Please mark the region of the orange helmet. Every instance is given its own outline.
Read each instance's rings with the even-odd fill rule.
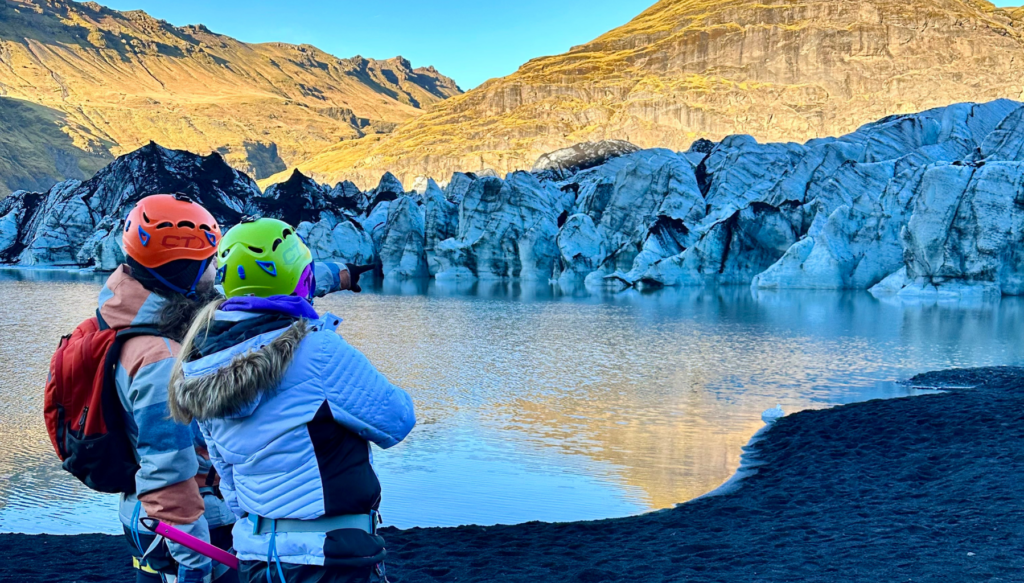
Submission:
[[[128,215],[122,239],[125,254],[146,268],[156,268],[175,260],[188,259],[199,261],[209,260],[215,253],[221,234],[217,221],[205,208],[180,194],[158,194],[141,199]]]

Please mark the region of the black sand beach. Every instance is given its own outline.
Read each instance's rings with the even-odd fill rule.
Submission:
[[[389,577],[393,582],[464,581],[579,581],[867,582],[1024,581],[1024,369],[1001,368],[930,373],[911,380],[915,386],[975,387],[901,399],[875,401],[795,414],[780,420],[755,447],[763,465],[733,493],[694,501],[674,509],[631,518],[580,523],[397,530],[384,531],[389,544]],[[127,550],[121,537],[0,535],[0,581],[132,581]]]

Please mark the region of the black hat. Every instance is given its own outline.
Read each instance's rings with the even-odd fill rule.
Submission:
[[[132,276],[148,290],[158,293],[164,296],[175,294],[186,294],[193,290],[195,285],[210,261],[203,261],[188,259],[175,260],[155,268],[148,268],[140,264],[131,257],[127,257],[127,263],[130,267]]]

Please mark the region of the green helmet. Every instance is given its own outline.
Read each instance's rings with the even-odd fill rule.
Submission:
[[[219,263],[218,276],[227,297],[249,296],[268,297],[278,295],[290,295],[295,291],[306,269],[313,262],[311,252],[289,224],[276,219],[262,218],[251,221],[245,221],[229,230],[222,238],[217,248],[217,255]]]

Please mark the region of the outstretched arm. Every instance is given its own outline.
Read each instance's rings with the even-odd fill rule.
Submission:
[[[316,262],[314,265],[316,281],[316,297],[322,297],[330,293],[348,290],[355,292],[360,292],[359,279],[362,274],[373,269],[372,265],[357,266],[353,264],[345,264],[334,262]]]

